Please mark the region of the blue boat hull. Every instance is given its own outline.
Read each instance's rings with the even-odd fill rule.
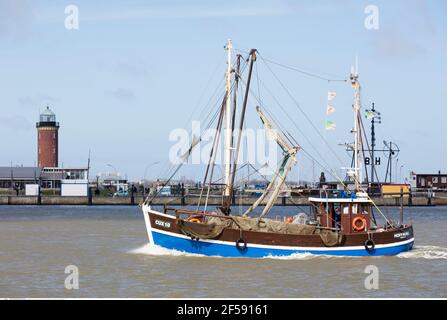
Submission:
[[[308,253],[316,255],[343,256],[359,257],[364,256],[386,256],[395,255],[412,249],[414,243],[414,239],[412,239],[388,245],[378,246],[372,251],[368,251],[362,246],[357,247],[333,248],[310,248],[284,249],[280,247],[266,246],[248,245],[246,250],[239,250],[234,243],[224,243],[210,240],[192,240],[188,238],[172,234],[165,233],[152,229],[152,240],[153,244],[166,248],[189,253],[210,256],[214,256],[240,258],[244,257],[249,258],[255,258],[289,256],[295,254],[299,254]]]

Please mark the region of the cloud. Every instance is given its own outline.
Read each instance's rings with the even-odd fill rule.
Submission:
[[[23,37],[27,34],[30,29],[32,21],[34,20],[34,10],[31,1],[27,0],[0,0],[0,35],[6,35],[19,38]]]
[[[391,57],[412,57],[426,54],[427,50],[426,48],[415,41],[412,41],[402,34],[398,33],[394,31],[389,31],[384,33],[379,33],[373,42],[375,50],[379,55]]]
[[[368,31],[373,37],[371,43],[376,54],[390,58],[399,57],[413,58],[427,55],[437,44],[442,42],[435,25],[433,15],[435,8],[431,6],[429,2],[416,0],[406,0],[404,1],[397,1],[393,5],[385,6],[380,12],[380,30],[372,32]],[[397,14],[400,19],[395,19]]]
[[[118,100],[125,102],[130,102],[134,100],[136,98],[134,93],[130,90],[122,88],[119,88],[112,91],[107,92],[107,94],[113,97]]]
[[[132,62],[122,61],[118,63],[116,70],[121,74],[123,74],[129,76],[133,78],[141,78],[147,76],[149,73],[145,65],[141,62]]]
[[[287,14],[287,10],[281,8],[277,5],[268,4],[266,5],[261,2],[245,1],[237,4],[225,5],[216,4],[203,6],[193,5],[175,5],[153,6],[149,8],[143,8],[128,10],[114,11],[110,11],[83,17],[82,20],[89,21],[103,21],[130,20],[154,18],[205,18],[261,16],[270,16]]]
[[[4,117],[0,117],[0,128],[2,128],[21,131],[25,131],[29,130],[33,127],[29,120],[22,116],[8,116]]]

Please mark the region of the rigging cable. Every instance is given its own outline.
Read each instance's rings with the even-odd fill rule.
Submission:
[[[333,79],[325,77],[316,73],[309,72],[294,66],[290,66],[282,63],[276,62],[270,59],[264,58],[263,59],[263,60],[276,65],[287,69],[292,70],[307,76],[326,81],[331,82],[346,82],[349,80],[347,79],[341,79],[341,77],[338,79]],[[236,51],[241,52],[247,54],[247,52],[243,50],[237,49],[236,50]]]
[[[311,125],[316,132],[326,145],[328,148],[335,156],[340,162],[343,166],[343,162],[338,155],[331,147],[327,141],[316,127],[307,114],[301,107],[299,104],[290,92],[285,86],[281,80],[280,80],[267,63],[266,64],[266,65],[269,70],[282,87],[289,97],[294,103],[298,109],[299,109],[306,119]],[[259,53],[259,57],[264,61],[265,61],[263,57]]]
[[[290,116],[284,109],[277,99],[273,96],[271,92],[269,92],[286,115],[292,122],[298,130],[306,139],[310,145],[320,157],[326,163],[327,167],[324,166],[318,161],[296,141],[290,133],[286,130],[287,134],[285,134],[284,130],[277,120],[275,120],[275,116],[269,111],[267,107],[263,104],[252,90],[250,90],[250,94],[262,105],[264,109],[271,118],[272,121],[280,130],[292,145],[297,144],[303,152],[305,152],[308,157],[318,163],[322,169],[331,175],[338,180],[342,180],[338,176],[330,166],[313,145],[308,138],[296,124],[291,118]],[[289,136],[296,142],[294,143],[290,140]]]

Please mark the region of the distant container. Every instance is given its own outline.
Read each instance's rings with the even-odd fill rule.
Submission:
[[[388,197],[400,197],[401,190],[403,192],[403,196],[408,196],[412,187],[408,184],[383,184],[381,188],[381,189],[383,196]]]
[[[157,191],[159,195],[166,196],[171,196],[172,194],[171,186],[159,186],[158,188],[157,186]]]
[[[267,184],[255,184],[255,190],[259,190],[260,191],[256,191],[252,192],[252,196],[254,196],[258,197],[262,195],[264,191],[267,187]]]
[[[25,195],[28,196],[38,196],[39,194],[39,188],[40,188],[38,184],[26,184],[25,187]]]
[[[87,180],[72,180],[66,179],[68,180],[62,180],[61,187],[61,196],[88,196],[88,185]]]

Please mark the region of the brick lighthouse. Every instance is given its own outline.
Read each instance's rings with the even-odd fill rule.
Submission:
[[[58,137],[59,123],[56,122],[56,117],[53,111],[47,106],[45,110],[40,114],[40,121],[36,123],[37,130],[38,134],[38,168],[51,167],[58,167]]]

